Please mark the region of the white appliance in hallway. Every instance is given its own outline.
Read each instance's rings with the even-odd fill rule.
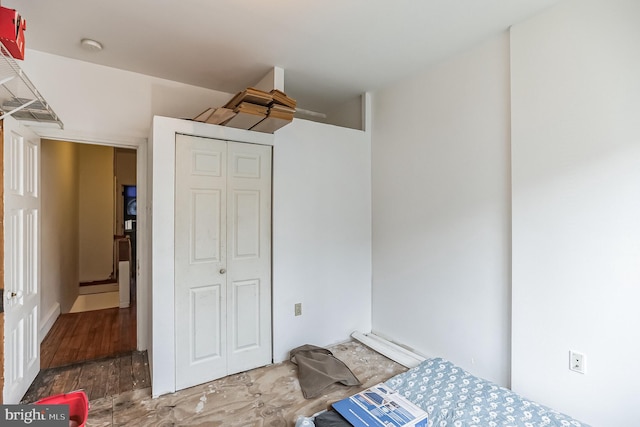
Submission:
[[[176,135],[175,217],[175,301],[176,389],[182,389],[227,375],[265,365],[272,361],[271,336],[271,147],[181,135]]]

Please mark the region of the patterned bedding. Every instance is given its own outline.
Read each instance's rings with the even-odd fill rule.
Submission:
[[[386,385],[396,390],[428,413],[428,427],[589,427],[588,425],[540,404],[524,398],[513,391],[472,375],[461,368],[441,358],[426,359],[419,365],[386,381]],[[296,423],[296,427],[315,427],[314,417],[300,417]],[[344,426],[349,424],[344,420]]]
[[[408,399],[428,412],[429,427],[503,427],[507,426],[530,427],[590,427],[585,424],[558,412],[522,397],[515,392],[474,376],[453,364],[441,358],[432,358],[411,369],[388,380],[385,384],[397,390]]]

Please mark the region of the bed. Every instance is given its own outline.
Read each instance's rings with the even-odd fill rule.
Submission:
[[[386,381],[385,384],[394,389],[427,412],[429,427],[503,427],[507,426],[538,427],[590,427],[566,415],[527,399],[510,390],[475,376],[450,362],[441,358],[430,358],[413,368]],[[299,426],[315,426],[313,418],[307,418],[295,424]]]

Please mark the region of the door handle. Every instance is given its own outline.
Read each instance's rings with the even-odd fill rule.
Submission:
[[[226,273],[226,269],[222,268],[219,270],[220,275],[221,274],[225,274]]]
[[[17,296],[17,293],[15,292],[8,292],[7,295],[7,299],[9,300]]]

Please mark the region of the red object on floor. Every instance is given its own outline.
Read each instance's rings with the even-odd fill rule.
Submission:
[[[57,405],[62,404],[69,405],[69,421],[75,421],[78,427],[84,427],[88,417],[89,405],[87,396],[83,390],[79,390],[73,392],[52,396],[38,400],[35,404],[38,405]]]
[[[12,56],[15,59],[23,60],[25,51],[25,39],[24,32],[26,29],[26,22],[15,9],[0,7],[0,40],[2,43]]]

